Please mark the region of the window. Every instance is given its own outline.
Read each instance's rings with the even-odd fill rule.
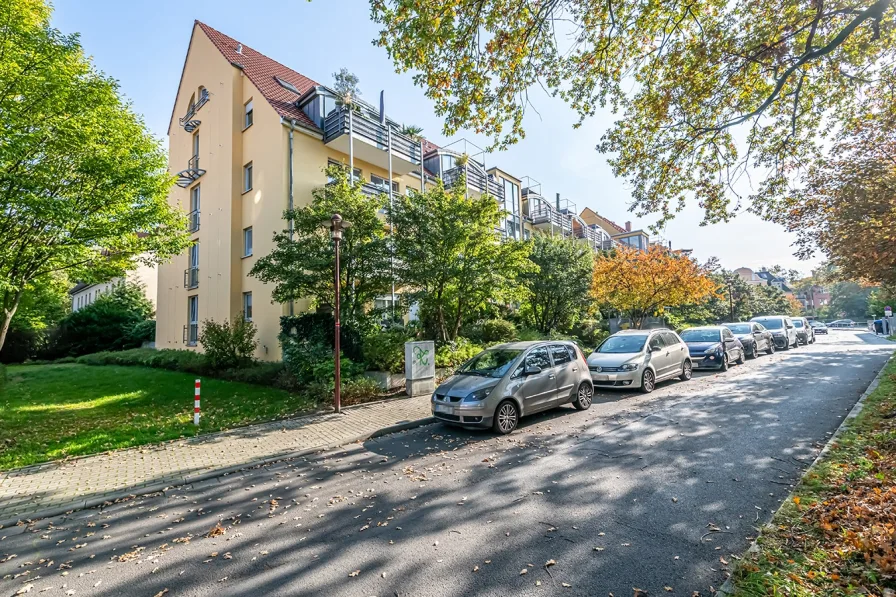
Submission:
[[[386,179],[382,177],[375,175],[371,174],[370,180],[371,184],[380,188],[385,192],[388,192],[388,184]],[[392,181],[392,187],[393,193],[399,193],[399,182]]]
[[[200,145],[200,141],[199,134],[197,133],[193,135],[192,139],[193,153],[193,157],[197,157],[199,154]]]
[[[195,232],[199,230],[200,195],[200,185],[197,185],[191,189],[190,194],[189,232]]]
[[[679,345],[679,340],[677,336],[672,332],[661,332],[666,347],[670,347],[674,346]]]
[[[570,356],[567,346],[556,344],[550,346],[551,354],[553,358],[554,365],[556,366],[564,364],[571,361]]]
[[[194,242],[189,249],[189,267],[186,271],[184,284],[186,288],[196,288],[199,284],[199,242]]]
[[[251,256],[253,252],[253,231],[252,227],[248,227],[243,230],[243,257]]]
[[[657,350],[662,349],[665,345],[663,340],[660,334],[654,334],[650,339],[649,345],[651,350]]]
[[[250,127],[253,123],[253,104],[252,99],[245,104],[244,109],[244,130]]]
[[[548,354],[547,346],[539,346],[531,350],[526,357],[526,366],[536,366],[543,370],[551,367],[551,363]]]
[[[242,192],[247,192],[253,189],[253,166],[252,161],[244,166],[244,191]]]
[[[198,296],[194,295],[189,297],[188,298],[188,321],[185,340],[188,345],[196,345],[198,341],[198,323],[199,319],[198,314]]]
[[[724,341],[725,340],[732,340],[735,338],[734,337],[731,331],[726,328],[723,328],[722,332]]]
[[[244,292],[243,295],[243,316],[246,321],[252,321],[252,292]]]

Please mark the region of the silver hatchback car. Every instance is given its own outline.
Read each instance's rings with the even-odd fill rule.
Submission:
[[[595,386],[620,387],[640,390],[645,393],[653,392],[658,382],[675,377],[688,381],[692,375],[692,366],[687,347],[674,331],[663,329],[653,330],[623,330],[607,338],[586,360]]]
[[[592,404],[593,386],[583,354],[574,343],[563,341],[535,341],[506,343],[494,346],[482,352],[462,366],[456,373],[437,388],[431,398],[432,415],[440,421],[465,427],[478,428],[492,428],[496,433],[507,434],[515,429],[520,417],[546,410],[571,402],[577,410],[587,410]]]

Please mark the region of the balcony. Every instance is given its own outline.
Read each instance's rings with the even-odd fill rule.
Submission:
[[[185,115],[179,119],[179,123],[187,133],[192,133],[202,122],[193,118],[199,109],[209,100],[209,95],[208,90],[203,88],[200,93],[199,100],[195,103],[190,105]]]
[[[502,185],[471,164],[469,167],[457,166],[453,168],[443,171],[441,177],[443,182],[446,187],[451,187],[458,183],[461,177],[466,173],[467,187],[474,192],[481,194],[487,193],[502,201],[504,195]]]
[[[176,185],[182,188],[187,188],[196,180],[207,172],[199,167],[199,159],[198,155],[194,155],[188,162],[188,167],[177,174],[177,178]]]
[[[535,227],[544,229],[546,228],[552,230],[557,229],[564,234],[570,234],[572,231],[572,217],[553,208],[549,204],[540,202],[537,205],[530,206],[529,215]]]
[[[574,236],[579,239],[586,241],[594,250],[601,250],[606,239],[605,235],[594,226],[589,226],[576,219],[574,227]]]
[[[353,148],[355,158],[385,169],[389,167],[388,149],[389,145],[389,128],[363,108],[354,110],[351,114],[351,126],[352,136],[355,141]],[[402,175],[408,174],[418,169],[421,162],[421,150],[420,143],[398,132],[392,127],[391,132],[392,160],[392,169],[395,174]],[[324,144],[345,154],[349,154],[349,107],[340,106],[329,112],[324,121]]]
[[[200,214],[199,210],[194,210],[188,214],[188,232],[193,233],[197,232],[200,227]]]
[[[192,267],[184,270],[184,287],[187,289],[193,289],[199,286],[199,267]]]

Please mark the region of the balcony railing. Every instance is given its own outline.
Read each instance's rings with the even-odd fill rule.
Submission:
[[[482,194],[487,192],[491,195],[502,200],[504,196],[503,187],[500,183],[484,174],[476,168],[470,167],[465,169],[463,166],[457,166],[448,170],[442,171],[442,179],[445,186],[448,187],[454,186],[465,173],[466,169],[467,186],[471,189]]]
[[[193,118],[198,110],[209,100],[209,94],[207,89],[203,89],[200,93],[199,100],[195,103],[190,105],[185,115],[179,119],[179,123],[188,133],[193,132],[200,124],[202,122]]]
[[[534,225],[542,225],[547,224],[558,227],[564,231],[571,231],[571,224],[572,218],[568,215],[551,208],[546,204],[540,204],[530,208],[530,217]]]
[[[184,270],[184,284],[185,288],[189,289],[193,289],[198,287],[199,283],[199,267],[192,267]]]
[[[375,119],[368,116],[363,109],[354,111],[352,115],[352,130],[355,135],[384,151],[388,150],[389,138],[387,126]],[[349,131],[349,107],[341,106],[333,110],[326,117],[324,123],[324,142],[328,143],[342,135],[347,135]],[[420,143],[392,129],[391,136],[391,144],[393,153],[411,163],[420,165],[421,159],[421,152]]]
[[[586,240],[594,246],[598,248],[602,247],[603,243],[605,239],[603,234],[599,231],[592,227],[582,225],[575,232],[575,237]]]
[[[200,227],[200,210],[194,210],[188,214],[188,232],[193,233],[198,231]]]
[[[196,180],[207,172],[199,167],[199,156],[194,154],[188,162],[188,167],[177,174],[177,185],[182,188],[187,188]]]

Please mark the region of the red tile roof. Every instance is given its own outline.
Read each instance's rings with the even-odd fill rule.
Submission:
[[[300,109],[296,105],[296,100],[303,94],[318,83],[243,44],[240,53],[236,52],[240,42],[197,20],[195,24],[199,26],[211,41],[229,62],[241,65],[243,72],[258,89],[264,97],[281,117],[292,119],[308,127],[319,130],[315,123]],[[293,85],[299,93],[295,94],[278,83],[276,77]]]

